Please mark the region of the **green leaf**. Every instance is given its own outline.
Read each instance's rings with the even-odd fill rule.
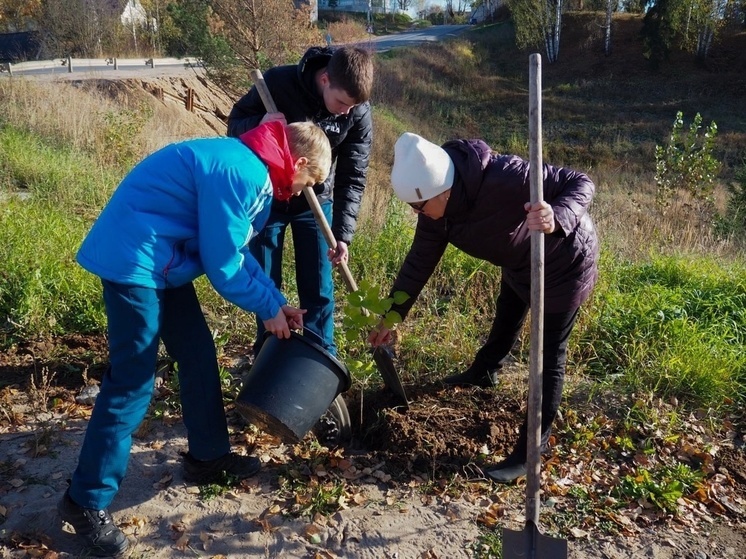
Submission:
[[[403,319],[399,313],[395,311],[389,311],[384,317],[383,323],[385,327],[389,329],[393,328],[396,324],[401,323]]]
[[[402,304],[407,301],[410,297],[406,292],[400,291],[398,291],[393,294],[393,299],[395,304],[399,305]]]
[[[348,294],[346,298],[347,302],[354,307],[359,307],[364,299],[364,294],[359,290]]]

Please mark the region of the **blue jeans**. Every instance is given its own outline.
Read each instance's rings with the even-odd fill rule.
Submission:
[[[306,309],[307,313],[303,315],[304,329],[313,333],[310,339],[319,344],[332,354],[336,356],[336,346],[334,340],[334,295],[332,275],[332,266],[327,256],[328,246],[321,229],[318,225],[311,210],[292,215],[273,209],[265,226],[259,234],[251,240],[249,247],[251,252],[263,270],[273,281],[278,289],[282,290],[282,259],[286,228],[290,225],[294,244],[296,280],[300,308]],[[263,342],[265,329],[261,320],[257,320],[257,337],[253,352],[257,354]],[[328,222],[331,223],[332,213],[332,201],[326,201],[320,205]]]
[[[71,499],[81,506],[98,510],[108,507],[118,490],[127,468],[132,436],[144,418],[153,392],[159,340],[163,340],[167,352],[177,362],[183,418],[187,431],[189,452],[199,460],[215,459],[229,452],[230,448],[215,347],[192,283],[177,288],[155,289],[122,285],[103,280],[103,294],[108,320],[110,367],[105,373],[87,430],[70,489]]]

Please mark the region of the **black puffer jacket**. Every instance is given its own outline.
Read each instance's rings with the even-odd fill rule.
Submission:
[[[530,232],[526,224],[524,204],[530,200],[529,162],[512,155],[494,155],[482,140],[455,140],[442,145],[455,164],[456,171],[453,188],[443,218],[434,220],[420,214],[413,244],[400,270],[392,291],[404,291],[410,295],[410,300],[394,309],[405,316],[433,272],[449,243],[470,255],[501,267],[504,279],[527,304],[530,300]],[[549,313],[565,312],[579,307],[589,296],[596,282],[599,246],[592,219],[587,212],[596,188],[587,175],[572,170],[544,165],[543,197],[552,207],[560,229],[545,237],[545,310]]]
[[[315,82],[315,75],[318,70],[327,66],[333,50],[314,46],[306,52],[299,64],[274,67],[264,74],[265,81],[279,111],[284,114],[288,123],[312,120],[324,130],[331,144],[333,160],[332,172],[324,184],[315,187],[319,200],[324,201],[333,198],[333,215],[332,230],[336,239],[350,244],[354,233],[366,180],[372,140],[372,120],[370,103],[366,102],[355,107],[346,115],[333,115],[327,111]],[[237,136],[257,126],[266,112],[255,86],[235,104],[229,116],[228,125],[228,136]],[[309,206],[304,196],[292,198],[289,202],[274,202],[273,211],[295,214],[308,210]]]

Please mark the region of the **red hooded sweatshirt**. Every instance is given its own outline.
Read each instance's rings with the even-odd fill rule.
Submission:
[[[261,160],[268,166],[269,173],[273,188],[273,197],[280,201],[288,201],[292,196],[292,180],[295,173],[295,165],[289,147],[284,125],[278,121],[270,121],[246,132],[239,137],[242,142],[258,155]]]

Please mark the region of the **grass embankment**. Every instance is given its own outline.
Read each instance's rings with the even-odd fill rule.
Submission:
[[[730,72],[707,72],[677,52],[674,64],[656,75],[647,69],[635,36],[640,22],[625,16],[617,19],[614,56],[604,59],[588,31],[595,16],[584,14],[566,20],[559,63],[544,67],[544,160],[587,171],[599,186],[593,212],[602,241],[601,282],[583,312],[570,344],[570,380],[592,379],[591,387],[629,396],[635,407],[659,400],[679,402],[686,409],[706,409],[713,419],[737,422],[746,397],[746,354],[742,351],[746,329],[746,267],[738,234],[725,238],[714,234],[713,216],[695,212],[690,200],[676,194],[665,213],[655,203],[655,145],[666,143],[677,110],[690,122],[696,112],[719,126],[715,155],[722,163],[714,207],[736,232],[743,231],[743,217],[731,213],[727,189],[746,160],[746,115],[742,112],[743,68],[729,67]],[[105,327],[97,281],[74,264],[74,253],[97,212],[128,167],[159,141],[165,121],[157,104],[123,108],[71,85],[0,80],[0,193],[22,190],[31,195],[25,202],[6,196],[0,202],[0,313],[7,318],[2,325],[0,344],[68,332],[103,333]],[[528,54],[515,49],[509,23],[480,28],[449,44],[379,54],[375,98],[375,139],[369,183],[359,230],[352,248],[351,273],[380,287],[385,294],[411,242],[414,220],[407,208],[391,199],[388,184],[393,144],[401,131],[414,131],[438,142],[454,137],[484,137],[496,151],[527,156],[527,88]],[[406,383],[437,378],[467,365],[491,323],[499,270],[450,249],[401,331],[400,360]],[[204,280],[197,284],[209,319],[221,341],[250,341],[254,319],[218,298]],[[350,362],[365,356],[365,343],[346,343],[340,331],[341,356]],[[60,110],[60,99],[75,104],[75,110]],[[292,278],[291,259],[286,259],[287,278]],[[637,414],[654,422],[654,412]],[[340,309],[344,304],[344,291],[338,290]]]

